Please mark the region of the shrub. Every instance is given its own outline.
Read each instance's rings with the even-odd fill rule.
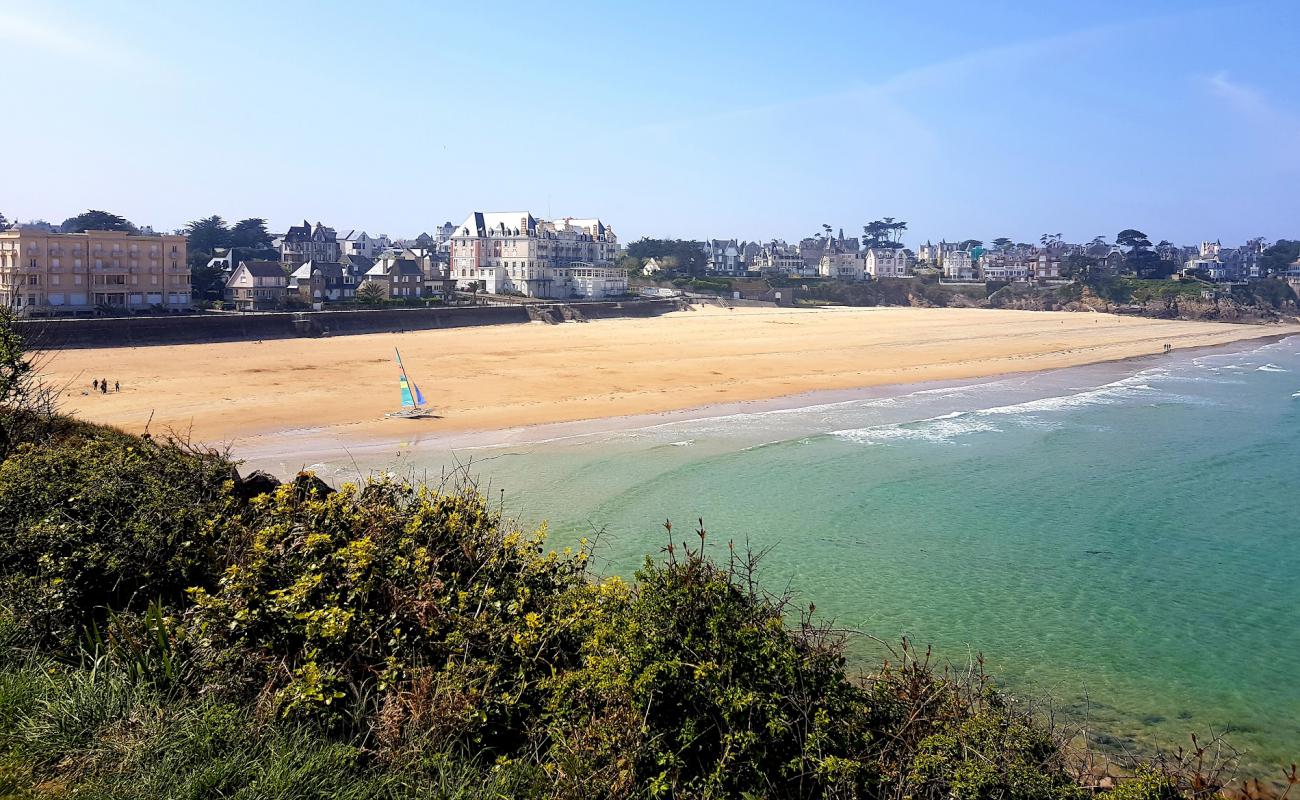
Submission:
[[[212,592],[196,589],[187,627],[210,688],[232,699],[251,699],[278,716],[320,721],[339,731],[372,735],[389,748],[414,735],[461,740],[504,752],[523,740],[541,702],[538,683],[575,653],[567,593],[587,591],[584,554],[569,556],[543,552],[543,531],[527,534],[505,525],[483,496],[471,490],[439,492],[381,478],[362,487],[347,484],[334,494],[300,480],[254,500],[248,516],[231,519],[225,535],[246,544]]]
[[[737,797],[748,791],[762,797],[819,796],[833,789],[849,794],[864,791],[875,777],[869,754],[872,716],[863,690],[846,679],[841,639],[802,622],[792,629],[786,626],[788,599],[763,595],[753,580],[752,561],[720,565],[691,550],[680,561],[671,553],[667,564],[645,563],[632,587],[618,581],[602,583],[585,613],[581,667],[551,681],[551,772],[575,788],[594,785],[613,787],[612,796],[626,796],[646,791],[652,796],[695,797]]]
[[[105,620],[108,610],[144,610],[152,600],[172,604],[183,601],[188,587],[210,584],[219,568],[211,521],[228,507],[231,464],[220,457],[88,426],[71,426],[65,435],[21,446],[0,465],[0,602],[13,609],[28,642],[68,648],[79,639],[85,627]]]

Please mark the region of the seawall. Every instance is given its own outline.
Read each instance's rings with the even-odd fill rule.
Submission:
[[[529,322],[530,316],[525,305],[482,306],[309,312],[217,313],[170,317],[114,317],[87,319],[46,319],[18,321],[18,329],[35,349],[127,347],[394,332]],[[655,316],[679,308],[676,300],[632,300],[582,303],[536,304],[538,308],[555,310],[557,317],[562,306],[575,310],[579,319]]]

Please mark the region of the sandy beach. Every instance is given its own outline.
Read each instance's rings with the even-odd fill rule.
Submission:
[[[240,445],[269,433],[310,432],[356,443],[392,437],[425,436],[672,411],[819,391],[971,378],[1079,365],[1162,353],[1166,342],[1177,349],[1218,345],[1300,331],[1300,326],[1260,326],[1150,320],[1100,314],[909,308],[764,309],[707,307],[651,318],[548,325],[541,323],[328,338],[127,348],[81,349],[51,354],[44,368],[51,382],[64,388],[64,408],[83,418],[135,430],[187,430],[195,440]],[[392,348],[399,346],[408,370],[433,405],[436,417],[417,420],[384,418],[400,404]],[[121,393],[91,393],[91,382],[98,377],[122,383]]]

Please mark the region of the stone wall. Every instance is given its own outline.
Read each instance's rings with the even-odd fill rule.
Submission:
[[[17,326],[36,349],[47,349],[158,345],[379,333],[527,322],[530,318],[526,308],[514,305],[314,312],[254,313],[212,313],[189,316],[125,317],[78,319],[21,320]],[[578,318],[647,317],[673,310],[678,306],[671,300],[638,300],[634,301],[561,304],[577,310]]]

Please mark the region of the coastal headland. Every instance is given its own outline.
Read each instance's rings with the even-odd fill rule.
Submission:
[[[699,307],[651,318],[602,320],[588,324],[527,324],[304,339],[69,350],[50,353],[43,368],[52,384],[61,388],[63,408],[87,420],[112,424],[130,431],[177,429],[202,442],[232,442],[289,431],[316,431],[358,442],[413,434],[434,435],[673,411],[823,391],[931,381],[960,380],[1162,354],[1166,344],[1177,350],[1300,333],[1300,326],[1267,326],[1157,320],[1101,314],[968,309],[874,308],[771,309]],[[384,418],[399,406],[394,348],[400,348],[407,368],[433,406],[433,416],[417,420]],[[96,378],[122,387],[106,394],[91,391]]]

